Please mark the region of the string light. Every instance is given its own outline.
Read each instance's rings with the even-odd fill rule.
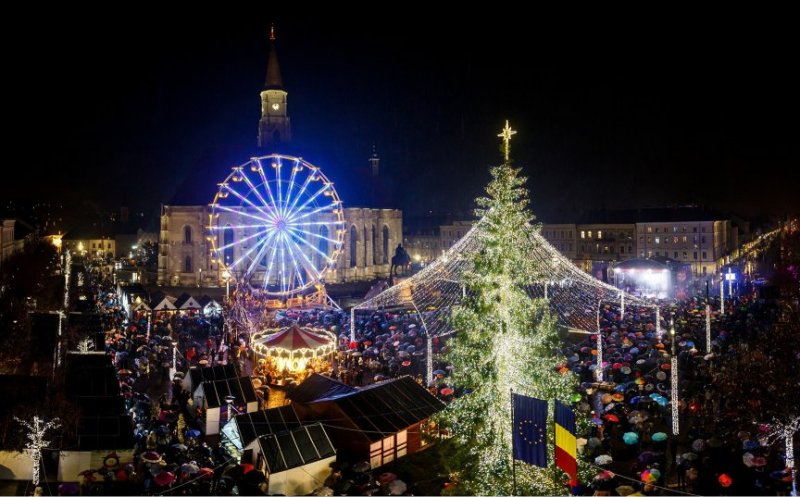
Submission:
[[[30,454],[32,466],[32,481],[35,486],[39,486],[40,478],[41,454],[41,450],[49,445],[51,442],[45,439],[46,432],[52,429],[56,429],[60,427],[59,419],[55,418],[51,421],[46,422],[37,416],[33,416],[32,422],[25,421],[15,416],[14,419],[22,425],[27,430],[26,433],[28,440],[25,447],[31,450]]]

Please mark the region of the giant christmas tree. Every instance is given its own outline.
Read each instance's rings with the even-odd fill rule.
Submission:
[[[556,398],[566,402],[576,382],[572,375],[562,375],[555,370],[558,339],[555,322],[544,299],[531,299],[525,291],[526,287],[544,279],[531,255],[537,248],[531,235],[539,228],[530,209],[525,177],[520,175],[520,169],[512,167],[510,156],[510,139],[515,132],[507,124],[499,136],[503,138],[503,164],[490,170],[492,179],[486,188],[487,197],[477,198],[479,222],[476,229],[481,248],[473,257],[473,268],[463,275],[467,290],[465,299],[452,312],[452,325],[458,332],[451,342],[447,358],[454,366],[453,383],[465,392],[442,413],[442,422],[452,430],[457,456],[449,460],[450,468],[458,477],[457,494],[497,495],[512,493],[511,431],[512,427],[510,391],[551,401]],[[537,468],[518,462],[516,471],[517,495],[565,494],[565,475],[552,467],[552,429],[549,434],[549,468]]]

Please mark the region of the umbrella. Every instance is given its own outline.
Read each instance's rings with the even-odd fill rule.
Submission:
[[[760,443],[756,440],[745,440],[743,443],[743,449],[748,450],[753,450],[759,447],[760,447]]]
[[[693,461],[698,459],[699,455],[693,452],[689,452],[687,453],[681,454],[681,458],[686,461]]]
[[[121,369],[116,372],[120,375],[132,375],[133,373],[133,372],[127,369]]]
[[[64,496],[71,496],[79,494],[79,486],[74,483],[61,483],[58,488],[58,494]]]
[[[200,468],[199,467],[196,462],[192,461],[191,462],[180,465],[180,472],[185,473],[192,475],[196,474],[198,473]]]
[[[623,441],[628,445],[635,445],[639,440],[639,436],[637,433],[633,432],[626,432],[623,436]]]
[[[609,421],[610,422],[615,423],[620,421],[618,416],[614,414],[606,414],[602,417],[605,419]]]
[[[432,372],[434,373],[431,374],[438,375],[442,375],[442,376],[446,375],[446,372],[442,370],[438,369]]]
[[[635,491],[634,487],[633,487],[629,485],[621,485],[615,489],[618,495],[623,496],[627,496],[633,494]]]
[[[722,487],[726,488],[730,486],[733,482],[732,478],[728,475],[724,473],[718,477],[718,481]]]
[[[382,381],[386,379],[386,376],[383,374],[376,374],[374,377],[374,381]]]
[[[147,463],[157,463],[162,460],[161,456],[158,452],[152,451],[145,451],[141,456],[141,460]]]
[[[166,486],[172,484],[176,479],[176,475],[173,473],[167,471],[163,471],[155,475],[154,479],[155,483],[159,486]]]
[[[382,484],[386,484],[397,479],[397,475],[393,473],[389,472],[384,472],[386,473],[382,473],[378,478],[378,481]]]
[[[657,482],[661,475],[660,471],[657,469],[648,469],[641,472],[640,478],[642,482],[649,484],[653,484]]]
[[[446,387],[441,390],[440,393],[443,396],[448,396],[453,395],[454,391],[452,388]]]
[[[244,475],[255,469],[254,465],[249,463],[241,463],[243,464],[240,464]]]
[[[178,443],[171,445],[171,448],[177,451],[185,451],[187,450],[187,446],[183,444]]]
[[[366,461],[362,461],[355,464],[354,464],[352,468],[354,472],[359,473],[368,472],[371,468],[370,463]]]
[[[694,451],[698,452],[702,452],[705,448],[706,444],[704,440],[702,439],[697,439],[692,442],[691,446],[693,450]]]
[[[667,437],[666,433],[662,432],[655,432],[651,437],[652,441],[659,442],[667,440]]]
[[[407,484],[401,480],[395,479],[389,483],[388,487],[388,491],[389,495],[401,495],[407,491]]]
[[[212,479],[214,475],[214,470],[210,468],[206,467],[204,467],[199,469],[197,473],[197,477],[200,479]]]
[[[614,461],[613,460],[612,456],[611,456],[607,454],[602,454],[604,455],[597,456],[595,459],[595,464],[602,466],[608,464],[609,464]]]
[[[612,395],[612,397],[613,401],[618,402],[620,402],[624,400],[624,395],[621,393],[616,393]]]
[[[202,433],[198,430],[194,429],[190,429],[185,432],[185,437],[190,438],[195,438],[200,436]]]
[[[591,448],[596,448],[600,446],[601,445],[601,441],[596,437],[590,437],[587,442],[587,445]]]
[[[657,460],[657,454],[651,451],[645,451],[639,454],[638,459],[641,464],[646,465],[651,464]]]

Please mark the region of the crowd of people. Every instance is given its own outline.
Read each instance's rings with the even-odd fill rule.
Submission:
[[[799,378],[800,352],[781,355],[787,337],[773,332],[783,310],[775,305],[760,301],[752,293],[726,301],[727,313],[721,314],[718,300],[711,302],[713,340],[709,345],[705,339],[706,301],[698,298],[682,300],[661,308],[661,324],[652,307],[622,309],[611,304],[600,307],[600,331],[603,343],[603,363],[598,366],[597,335],[573,340],[562,348],[564,362],[556,366],[563,374],[577,374],[582,385],[573,396],[574,407],[592,421],[578,433],[579,454],[595,471],[594,479],[572,488],[574,494],[617,495],[653,495],[680,492],[705,495],[787,493],[790,483],[781,444],[766,443],[773,419],[755,421],[767,402],[790,405],[800,392],[777,382],[763,384],[764,370],[789,370],[786,378]],[[113,474],[115,479],[136,481],[147,494],[180,487],[185,495],[231,492],[240,478],[223,449],[200,442],[202,433],[185,414],[190,400],[178,381],[187,368],[234,363],[244,375],[251,373],[268,386],[282,374],[252,356],[248,331],[231,329],[218,317],[172,314],[152,321],[146,316],[127,316],[111,287],[95,281],[94,292],[106,334],[106,349],[118,371],[122,391],[135,424],[136,449],[134,459]],[[439,358],[447,346],[445,337],[432,339],[433,381],[426,384],[427,344],[421,317],[414,311],[378,311],[357,313],[353,323],[348,312],[332,309],[283,310],[266,313],[254,295],[243,304],[264,329],[282,329],[294,324],[330,331],[337,337],[336,350],[329,363],[316,365],[313,369],[351,386],[363,386],[403,375],[413,376],[444,402],[453,399],[454,387],[448,382],[450,366]],[[678,359],[679,435],[673,436],[670,401],[673,353]],[[604,382],[598,381],[597,367],[602,368]],[[675,339],[669,332],[674,321]]]

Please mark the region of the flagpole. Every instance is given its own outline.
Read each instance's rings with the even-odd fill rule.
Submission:
[[[511,495],[513,496],[516,495],[516,476],[515,467],[516,467],[514,454],[515,450],[514,435],[514,416],[515,412],[513,394],[514,396],[513,388],[510,388],[511,411],[512,433],[512,491]]]

